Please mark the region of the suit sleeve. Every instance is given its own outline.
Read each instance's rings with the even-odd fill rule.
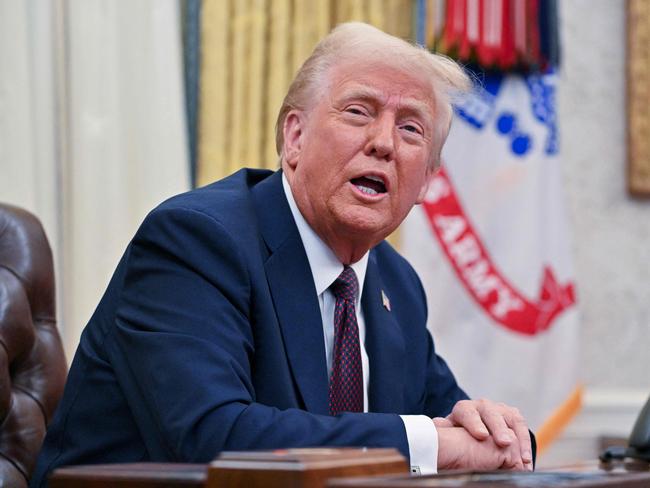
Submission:
[[[183,462],[207,462],[223,450],[263,449],[316,446],[351,446],[396,447],[408,458],[408,448],[404,426],[399,416],[391,414],[345,414],[335,417],[316,415],[297,409],[280,410],[257,402],[251,379],[254,351],[253,331],[249,316],[251,305],[251,286],[246,261],[240,251],[240,244],[213,218],[197,210],[178,208],[160,208],[148,216],[133,240],[129,249],[122,292],[116,314],[114,332],[107,336],[105,346],[153,460],[165,460]]]
[[[458,385],[453,374],[445,361],[440,356],[436,354],[433,341],[429,332],[427,339],[428,343],[428,361],[427,376],[426,380],[427,384],[427,396],[425,401],[424,414],[430,417],[443,417],[449,414],[456,403],[461,400],[468,399],[468,396]]]

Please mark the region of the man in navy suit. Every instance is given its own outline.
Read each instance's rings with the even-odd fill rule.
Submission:
[[[516,409],[485,400],[469,401],[443,360],[437,355],[426,325],[427,312],[424,292],[414,270],[383,239],[399,225],[414,204],[423,201],[451,121],[450,90],[466,87],[466,77],[456,64],[363,24],[342,24],[320,43],[295,78],[279,114],[277,139],[282,171],[243,170],[217,183],[167,200],[148,215],[128,247],[98,307],[83,334],[70,371],[65,393],[47,434],[32,484],[39,487],[57,465],[139,461],[207,462],[221,451],[316,446],[350,446],[397,447],[422,473],[454,467],[532,469],[531,443],[526,424]],[[354,285],[344,298],[334,287],[343,277]]]

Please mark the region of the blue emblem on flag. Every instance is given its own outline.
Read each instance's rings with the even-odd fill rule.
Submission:
[[[504,112],[497,118],[496,125],[498,132],[510,138],[510,147],[513,153],[517,156],[523,156],[532,148],[532,139],[530,135],[522,131],[518,127],[516,114],[509,112]]]
[[[526,81],[531,97],[531,107],[534,117],[548,128],[549,133],[546,140],[544,150],[546,154],[550,155],[557,154],[559,147],[555,103],[555,96],[556,90],[555,83],[556,77],[554,73],[543,75],[533,75],[526,77]]]
[[[492,116],[494,107],[501,85],[503,79],[503,75],[486,75],[483,84],[477,83],[474,90],[455,104],[455,110],[458,116],[472,126],[480,130],[482,129]]]
[[[502,136],[507,140],[511,151],[515,156],[522,157],[528,154],[534,146],[533,133],[524,127],[516,110],[505,110],[500,113],[495,113],[497,97],[505,95],[502,88],[505,77],[500,74],[486,74],[481,82],[476,83],[473,91],[456,102],[455,107],[456,115],[475,129],[482,130],[489,124]],[[548,135],[544,142],[543,149],[546,154],[551,155],[558,153],[558,133],[556,121],[555,100],[555,73],[525,76],[520,78],[527,88],[530,95],[530,109],[534,118],[548,129]]]

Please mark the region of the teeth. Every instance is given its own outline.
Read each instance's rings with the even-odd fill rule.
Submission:
[[[383,184],[383,179],[377,176],[371,175],[367,175],[366,178],[380,183]]]
[[[356,187],[362,191],[362,192],[367,194],[370,195],[377,195],[378,193],[378,192],[371,188],[359,185]]]

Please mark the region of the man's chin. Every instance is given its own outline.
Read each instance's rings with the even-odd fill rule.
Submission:
[[[380,242],[393,232],[397,226],[392,224],[390,219],[367,218],[370,216],[355,216],[355,219],[350,216],[345,216],[348,218],[341,219],[339,227],[342,235],[347,238],[358,242],[364,240],[368,242],[368,248],[372,247]]]

